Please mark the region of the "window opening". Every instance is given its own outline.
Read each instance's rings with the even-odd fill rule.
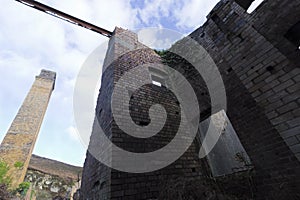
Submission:
[[[166,73],[158,69],[151,67],[149,67],[150,76],[152,83],[153,84],[160,87],[165,86],[166,86],[166,80],[165,82]]]
[[[236,0],[236,4],[237,3],[243,8],[246,10],[248,9],[254,0]]]
[[[247,10],[247,14],[248,12],[249,14],[253,12],[255,9],[256,11],[256,9],[260,4],[261,6],[261,3],[265,0],[254,0],[251,4]]]
[[[210,137],[216,137],[220,134],[213,136],[218,133],[213,131],[209,133],[207,131],[209,126],[213,126],[211,130],[219,130],[218,127],[222,126],[221,128],[222,132],[216,144],[210,152],[208,153],[207,158],[211,171],[214,177],[223,176],[223,175],[232,174],[236,172],[248,170],[252,167],[250,159],[240,141],[233,127],[224,110],[219,111],[219,112],[212,115],[208,118],[200,123],[199,128],[199,136],[201,143],[202,143],[207,133],[208,134],[210,134]],[[208,148],[206,144],[202,144],[204,149]],[[219,121],[224,121],[225,117],[225,123],[223,124]]]

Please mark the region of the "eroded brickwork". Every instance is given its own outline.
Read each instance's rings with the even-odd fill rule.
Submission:
[[[287,39],[286,35],[290,28],[300,21],[300,1],[282,0],[265,1],[251,14],[245,12],[252,1],[242,0],[238,1],[228,0],[221,0],[207,17],[205,24],[189,35],[206,49],[215,62],[224,81],[228,103],[226,113],[250,159],[253,166],[250,184],[244,188],[228,176],[220,179],[223,190],[231,194],[249,192],[252,199],[299,199],[300,173],[299,102],[300,95],[299,84],[299,47]],[[197,156],[198,150],[193,144],[184,156],[176,162],[165,169],[150,173],[138,174],[123,173],[109,168],[100,163],[88,152],[84,168],[82,192],[81,199],[146,199],[157,198],[161,188],[159,184],[161,179],[167,179],[169,175],[180,175],[184,177],[210,175],[210,170],[204,159],[200,162]],[[108,137],[116,144],[125,149],[138,152],[150,151],[164,145],[169,140],[162,140],[159,136],[149,143],[124,134],[114,122],[111,109],[111,95],[115,84],[126,71],[138,65],[148,63],[161,63],[160,59],[149,48],[134,50],[139,44],[131,32],[120,40],[111,39],[102,80],[102,85],[98,99],[96,113],[100,123]],[[184,75],[191,84],[197,96],[201,113],[201,120],[205,119],[211,115],[210,97],[206,84],[200,74],[185,60],[178,56],[167,53],[163,58],[164,62]],[[133,93],[133,99],[131,105],[133,109],[132,118],[137,124],[147,124],[149,120],[143,110],[139,108],[138,102],[143,102],[146,109],[150,102],[156,102],[158,98],[163,105],[165,100],[170,101],[171,96],[166,97],[156,93],[157,99],[143,98],[144,94],[150,94],[156,90],[149,90],[149,86],[144,86],[141,93]],[[193,55],[190,45],[184,45],[188,41],[184,39],[175,44],[172,48],[179,48],[178,50]],[[122,56],[112,57],[112,52],[116,52],[119,48],[126,53]],[[138,77],[147,78],[144,74],[137,74],[137,78],[134,82],[139,81]],[[171,125],[171,132],[176,130],[176,123]],[[175,107],[170,111],[178,112]],[[176,122],[176,116],[171,119]]]
[[[24,180],[31,156],[47,107],[52,92],[54,88],[56,74],[53,72],[45,70],[42,70],[39,76],[37,76],[31,88],[17,114],[0,146],[0,158],[8,164],[10,168],[8,174],[12,179],[12,183],[10,187],[15,188]],[[20,163],[19,167],[14,166],[16,162]]]
[[[228,104],[227,113],[242,143],[250,157],[257,173],[255,177],[257,188],[256,199],[297,199],[297,191],[300,187],[299,138],[299,108],[300,89],[299,78],[300,70],[298,61],[300,52],[298,48],[285,38],[285,34],[291,26],[300,20],[299,1],[264,1],[253,13],[249,14],[234,1],[223,1],[218,3],[208,16],[205,24],[189,35],[206,49],[215,61],[220,71],[225,85]],[[200,100],[209,98],[208,91],[200,87],[195,87],[199,99],[200,107],[205,111],[210,109],[210,103]],[[193,85],[198,84],[192,80],[197,80],[195,71],[190,70],[184,62],[176,65],[176,60],[171,66],[182,70],[185,74],[190,76]],[[188,52],[188,48],[181,50]]]
[[[98,99],[96,110],[96,114],[100,124],[108,137],[113,143],[127,151],[139,153],[151,152],[161,148],[170,142],[176,133],[180,122],[180,111],[177,98],[165,87],[161,87],[151,84],[145,85],[137,90],[133,89],[136,84],[146,79],[151,82],[149,68],[144,64],[161,64],[160,58],[152,49],[148,48],[141,44],[137,43],[137,36],[134,35],[135,40],[131,40],[133,33],[117,28],[115,33],[114,40],[116,41],[120,34],[123,40],[127,33],[130,38],[127,38],[126,43],[112,43],[113,47],[122,49],[125,46],[129,47],[125,54],[121,55],[116,52],[119,56],[107,67],[102,76],[102,83]],[[84,167],[81,192],[81,199],[153,199],[158,197],[161,189],[162,185],[172,177],[191,178],[196,178],[200,176],[201,167],[199,158],[197,156],[198,152],[194,143],[176,162],[165,168],[157,171],[146,173],[127,173],[109,168],[98,161],[88,152]],[[112,92],[118,81],[127,71],[142,66],[126,84],[121,86],[123,90],[129,91],[131,97],[130,104],[130,117],[137,125],[144,126],[150,123],[149,114],[149,107],[155,104],[161,104],[165,107],[168,114],[167,120],[163,129],[156,135],[149,138],[136,138],[127,134],[121,130],[115,121],[111,109],[111,100]],[[91,138],[90,146],[95,145],[95,135],[98,134],[94,128]],[[119,155],[112,153],[112,163],[117,165],[116,160]],[[116,107],[125,102],[121,99],[117,99]],[[122,108],[119,112],[114,114],[120,115],[124,118],[129,116],[124,116]],[[137,45],[136,49],[129,48],[133,44]],[[117,32],[122,31],[122,33]]]
[[[201,43],[210,45],[207,48],[219,56],[218,61],[226,62],[228,66],[228,70],[233,70],[239,78],[275,128],[280,134],[299,160],[300,142],[299,138],[300,134],[299,98],[300,94],[299,81],[300,72],[299,63],[300,52],[297,46],[288,41],[285,37],[285,33],[300,19],[299,1],[287,1],[279,1],[265,2],[256,10],[251,14],[246,13],[239,5],[231,1],[221,1],[210,14],[207,23],[201,28],[195,31],[191,36],[197,39]]]

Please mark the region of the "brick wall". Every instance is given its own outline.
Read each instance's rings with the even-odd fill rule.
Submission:
[[[114,37],[111,41],[109,49],[116,48],[122,49],[125,45],[125,54],[118,57],[107,67],[102,76],[102,83],[97,103],[96,114],[100,124],[108,138],[115,144],[125,150],[138,153],[150,152],[161,148],[170,142],[176,133],[180,122],[179,115],[180,111],[177,98],[166,88],[149,84],[142,87],[137,90],[133,90],[136,84],[146,79],[150,81],[150,73],[148,67],[143,65],[152,63],[157,64],[161,63],[160,57],[152,50],[136,42],[138,37],[135,35],[136,40],[131,40],[132,34],[133,33],[117,28]],[[110,169],[99,162],[89,152],[85,162],[82,182],[81,195],[81,199],[145,199],[158,198],[162,185],[172,177],[193,178],[199,177],[201,169],[199,160],[197,154],[196,146],[193,144],[180,159],[166,168],[152,172],[144,173],[126,173],[114,169]],[[113,118],[111,108],[111,95],[116,84],[123,75],[128,71],[142,65],[144,66],[137,71],[134,77],[121,86],[125,90],[132,94],[130,102],[130,118],[138,125],[143,126],[150,123],[149,114],[149,109],[153,104],[158,103],[164,106],[168,114],[166,123],[161,131],[156,135],[146,139],[133,137],[127,134],[121,130]],[[123,40],[127,33],[130,38],[126,40],[126,44],[117,42],[120,34]],[[90,146],[95,143],[94,137],[97,133],[94,128],[91,138]],[[118,155],[113,153],[111,158],[114,166],[119,164],[115,161]],[[116,106],[124,103],[122,99],[117,99]],[[130,41],[137,45],[135,49],[130,49],[131,45]],[[122,108],[117,114],[122,116],[125,121]],[[115,51],[116,55],[121,55]],[[145,161],[146,166],[148,161]]]
[[[299,54],[299,50],[292,46],[284,37],[284,30],[278,31],[282,24],[288,31],[288,26],[283,23],[292,24],[300,19],[298,1],[267,1],[250,15],[234,1],[221,1],[208,16],[207,22],[201,27],[189,35],[206,48],[215,61],[222,75],[226,88],[228,104],[227,114],[237,132],[257,171],[257,183],[260,187],[258,197],[263,198],[270,198],[272,191],[280,190],[280,183],[286,182],[290,193],[285,192],[286,197],[296,193],[295,188],[299,186],[299,147],[299,100],[300,96],[299,77],[300,70],[295,63],[295,57],[288,57],[284,49],[297,51],[293,54]],[[287,43],[284,48],[279,41]],[[209,109],[209,103],[205,106]]]
[[[253,177],[253,182],[255,189],[248,187],[255,199],[297,199],[300,174],[299,151],[299,95],[299,50],[283,36],[291,26],[299,21],[299,1],[283,0],[266,1],[249,15],[240,5],[231,0],[223,0],[218,3],[208,16],[204,25],[189,35],[205,48],[216,63],[224,82],[227,96],[227,115],[233,126],[253,165],[255,173]],[[198,150],[195,144],[177,161],[166,168],[155,172],[140,174],[124,173],[109,168],[100,163],[88,152],[84,168],[82,192],[82,199],[138,199],[157,198],[161,181],[172,175],[186,177],[193,176],[210,175],[210,170],[206,166],[205,159],[199,161],[197,157]],[[131,137],[120,130],[113,119],[110,105],[112,92],[117,81],[128,70],[141,64],[162,62],[153,51],[139,43],[133,33],[125,32],[121,29],[116,29],[115,36],[122,35],[120,39],[112,38],[107,53],[101,87],[97,103],[96,114],[105,133],[115,144],[129,151],[146,152],[163,146],[169,140],[163,140],[160,134],[153,140],[144,140]],[[187,61],[176,55],[168,53],[162,58],[164,62],[184,75],[191,84],[197,96],[201,113],[201,121],[212,115],[210,97],[206,84],[200,74]],[[130,105],[132,110],[131,115],[136,124],[150,122],[146,110],[153,102],[160,100],[160,103],[171,101],[173,97],[166,92],[160,93],[162,88],[156,89],[148,85],[133,93],[133,98]],[[172,47],[193,54],[188,45],[184,45],[185,40],[181,40]],[[231,185],[235,185],[234,180],[227,179],[223,185],[225,189],[229,188],[236,193],[241,190]],[[145,71],[128,83],[129,86],[141,78],[150,78]],[[166,133],[176,131],[176,123],[172,123]],[[144,94],[152,94],[160,98],[144,99]],[[176,112],[176,102],[170,110]],[[172,121],[176,122],[176,115],[171,116]],[[145,107],[139,106],[138,102],[143,102]],[[91,139],[97,133],[93,132]]]

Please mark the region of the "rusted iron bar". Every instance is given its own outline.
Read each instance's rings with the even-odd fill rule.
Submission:
[[[60,11],[56,9],[38,2],[33,0],[15,0],[23,4],[41,11],[53,16],[71,23],[85,28],[90,30],[101,34],[107,37],[111,37],[112,36],[112,32],[109,31],[99,27],[87,22],[70,15]]]

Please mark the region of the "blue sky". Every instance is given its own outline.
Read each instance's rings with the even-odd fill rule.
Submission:
[[[56,87],[52,95],[49,105],[34,151],[38,155],[76,165],[82,165],[85,157],[86,147],[82,145],[76,132],[76,126],[73,115],[73,93],[75,81],[80,68],[90,53],[98,46],[109,39],[98,34],[73,25],[25,6],[13,0],[5,0],[0,6],[0,72],[1,76],[0,83],[0,140],[2,140],[22,103],[34,80],[42,68],[48,69],[57,72]],[[205,22],[205,17],[219,0],[100,0],[41,0],[39,1],[104,28],[112,31],[117,26],[133,30],[149,27],[155,27],[168,28],[186,34],[191,32]],[[101,61],[106,51],[105,47],[98,59]]]

